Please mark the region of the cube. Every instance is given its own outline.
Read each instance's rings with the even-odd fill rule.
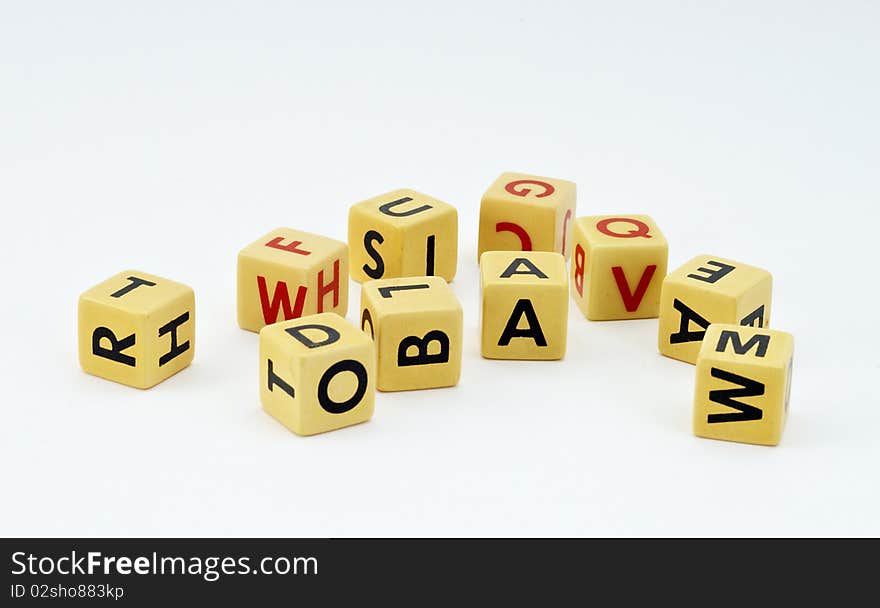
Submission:
[[[568,284],[565,260],[561,254],[550,252],[524,252],[490,251],[483,254],[480,260],[482,296],[481,340],[483,357],[493,359],[518,359],[545,360],[560,359],[565,355],[568,311]]]
[[[373,338],[376,347],[378,372],[377,387],[380,391],[396,391],[454,386],[458,383],[461,371],[463,323],[462,306],[444,278],[425,276],[368,281],[363,284],[361,295],[361,328]]]
[[[243,329],[256,332],[266,325],[323,312],[334,312],[344,317],[348,309],[348,252],[346,243],[322,236],[287,228],[277,228],[241,250],[238,256],[237,277],[237,310],[239,326]]]
[[[154,386],[188,366],[193,361],[195,340],[195,317],[194,292],[189,286],[137,270],[127,270],[110,278],[81,294],[78,306],[78,347],[80,364],[85,372],[133,387],[144,389]]]
[[[764,445],[778,445],[787,416],[791,385],[794,340],[792,335],[786,332],[729,324],[713,324],[707,330],[696,362],[696,384],[694,402],[694,433],[701,437]]]
[[[458,245],[458,216],[455,207],[430,196],[408,189],[400,189],[357,203],[350,208],[348,232],[351,278],[358,282],[388,278],[419,276],[439,276],[451,282],[456,274]]]
[[[700,255],[689,261],[666,277],[661,288],[658,345],[662,355],[695,364],[706,331],[711,323],[730,323],[762,328],[769,325],[772,286],[772,275],[765,270],[727,259],[709,255]]]
[[[335,313],[322,313],[266,326],[260,331],[260,397],[263,408],[286,427],[298,435],[312,435],[364,422],[372,417],[374,410],[375,384],[375,356],[372,340],[359,329]]]
[[[571,267],[571,293],[582,312],[589,320],[619,320],[657,317],[659,313],[660,294],[667,267],[668,247],[666,239],[653,220],[647,215],[584,216],[575,220],[573,232],[573,255]]]
[[[565,180],[508,172],[501,175],[488,189],[482,197],[480,209],[478,255],[488,251],[543,251],[560,253],[567,258],[571,247],[569,234],[570,224],[574,218],[576,206],[576,184]]]

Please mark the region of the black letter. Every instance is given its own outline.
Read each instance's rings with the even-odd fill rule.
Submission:
[[[361,363],[355,360],[348,359],[337,362],[327,369],[320,379],[317,391],[319,403],[324,410],[333,414],[342,414],[352,409],[358,405],[365,394],[368,382],[366,369]],[[354,373],[358,382],[357,389],[352,397],[341,403],[333,401],[330,397],[328,391],[330,382],[339,373],[346,371]]]
[[[189,319],[189,313],[188,311],[169,322],[160,328],[158,334],[160,337],[165,334],[171,332],[171,349],[165,354],[160,357],[159,362],[160,367],[170,361],[190,348],[190,342],[187,341],[181,345],[177,345],[177,328]]]
[[[740,325],[763,328],[764,324],[764,313],[765,307],[762,305],[741,320]],[[754,324],[757,320],[757,325]]]
[[[110,297],[118,298],[124,295],[142,285],[149,286],[155,286],[156,283],[134,276],[130,276],[126,279],[132,282],[128,285],[111,294]]]
[[[427,284],[411,284],[407,285],[403,285],[383,287],[378,288],[379,294],[384,298],[392,298],[392,292],[397,291],[420,289],[428,289],[431,287]]]
[[[743,421],[761,420],[763,416],[762,409],[734,400],[739,397],[759,396],[764,394],[765,390],[764,384],[714,367],[710,370],[712,376],[729,382],[739,384],[742,388],[734,389],[714,390],[709,392],[709,400],[734,409],[738,410],[738,413],[708,414],[707,423],[717,423]]]
[[[272,359],[268,359],[268,389],[271,393],[273,390],[273,386],[278,386],[292,398],[294,398],[295,394],[294,388],[277,375],[274,372]]]
[[[427,237],[426,248],[426,276],[434,276],[435,254],[435,235],[430,235]]]
[[[401,212],[400,213],[392,211],[393,208],[399,205],[414,200],[410,197],[405,197],[394,201],[384,204],[379,207],[380,212],[389,216],[396,217],[404,217],[414,215],[421,212],[426,211],[433,207],[429,205],[423,205],[407,211]]]
[[[674,299],[673,307],[681,313],[679,331],[670,335],[670,344],[676,344],[697,341],[701,341],[704,337],[710,322],[694,311],[678,299]],[[703,328],[703,330],[694,332],[688,331],[691,320]]]
[[[547,279],[548,277],[529,260],[526,258],[516,258],[500,276],[500,278],[508,278],[515,274],[531,275],[536,276],[541,279]],[[517,270],[521,265],[525,265],[529,270],[523,271]]]
[[[732,342],[734,352],[739,355],[745,355],[753,346],[757,344],[756,357],[764,357],[770,342],[770,335],[755,335],[747,341],[745,345],[742,344],[739,334],[736,331],[722,330],[715,352],[724,352],[728,343]]]
[[[384,242],[383,236],[378,232],[374,230],[368,230],[364,236],[364,246],[369,256],[375,261],[376,265],[374,269],[365,264],[363,267],[364,272],[370,277],[374,279],[380,279],[384,274],[385,266],[381,255],[373,246],[372,242],[374,241],[380,244]]]
[[[326,325],[316,324],[305,324],[294,327],[288,328],[285,331],[291,336],[310,349],[328,345],[340,340],[340,333],[335,329]],[[322,331],[326,334],[326,338],[319,342],[314,342],[301,332],[305,329],[314,329]]]
[[[707,273],[708,276],[701,276],[694,274],[688,274],[687,277],[713,284],[734,270],[736,267],[715,261],[708,261],[705,263],[709,265],[718,266],[718,271],[703,267],[698,268],[697,272]]]
[[[424,338],[419,338],[416,336],[407,336],[400,342],[398,350],[397,363],[399,367],[430,364],[437,363],[445,363],[449,361],[449,339],[446,333],[439,330],[432,330],[425,334]],[[433,341],[437,341],[440,346],[439,352],[435,354],[428,354],[428,344]],[[413,356],[408,355],[407,352],[410,346],[416,346],[417,350],[417,354]]]
[[[503,346],[509,345],[511,339],[515,337],[526,337],[531,338],[535,341],[536,345],[542,347],[547,346],[546,340],[531,301],[527,299],[519,299],[515,305],[513,311],[499,340],[498,345]],[[529,326],[527,329],[517,329],[519,322],[524,314]]]
[[[364,308],[361,319],[361,328],[363,332],[366,323],[369,322],[370,328],[370,334],[371,338],[375,338],[372,318],[368,308]]]
[[[92,342],[92,351],[94,355],[112,360],[133,367],[136,365],[136,359],[132,356],[121,353],[135,344],[136,340],[135,333],[121,340],[117,340],[113,331],[106,327],[98,327],[93,331]],[[102,338],[109,339],[111,347],[110,349],[103,348],[99,343]]]

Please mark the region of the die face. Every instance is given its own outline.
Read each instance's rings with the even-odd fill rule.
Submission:
[[[186,285],[147,273],[132,270],[120,273],[84,292],[80,297],[78,311],[79,355],[81,366],[88,373],[138,388],[149,388],[187,367],[194,359],[195,331],[194,291]]]
[[[793,351],[793,338],[789,333],[730,324],[712,324],[707,331],[698,358],[696,371],[697,375],[694,402],[694,432],[696,436],[763,445],[775,445],[779,443],[787,416],[792,373]]]
[[[488,189],[482,197],[480,215],[478,255],[488,251],[543,251],[560,253],[567,258],[571,251],[570,232],[576,209],[576,187],[574,183],[564,180],[517,173],[503,173]]]
[[[571,267],[571,291],[575,301],[585,316],[591,320],[612,320],[650,318],[659,316],[661,287],[667,270],[668,245],[666,239],[653,220],[645,215],[579,217],[575,223],[573,233],[573,255]]]
[[[702,255],[694,258],[667,276],[661,289],[658,346],[663,355],[691,363],[695,363],[706,330],[711,323],[734,323],[765,328],[769,323],[772,286],[772,277],[767,271],[753,266],[715,256]]]
[[[482,317],[482,354],[484,358],[544,360],[560,359],[565,355],[568,311],[568,283],[565,262],[561,254],[545,252],[490,252],[481,255]]]
[[[238,322],[242,329],[258,331],[266,325],[318,313],[333,312],[345,317],[348,309],[348,253],[346,244],[329,238],[287,228],[277,228],[246,247],[239,253],[237,271],[237,300]]]
[[[81,297],[78,308],[78,335],[79,360],[82,368],[87,373],[137,388],[145,388],[149,386],[145,370],[148,349],[145,344],[145,333],[142,328],[141,316],[106,304],[100,304],[85,298]]]
[[[185,368],[193,361],[195,342],[195,304],[193,291],[187,288],[185,292],[166,302],[162,308],[153,313],[148,314],[144,320],[146,335],[153,338],[146,343],[152,350],[152,356],[147,359],[147,379],[150,385],[156,384]]]
[[[335,313],[324,313],[266,326],[260,333],[260,398],[264,409],[290,430],[299,435],[312,435],[364,422],[372,417],[374,409],[375,377],[375,357],[371,340],[362,332]]]
[[[366,282],[362,287],[361,304],[361,328],[374,339],[377,355],[377,388],[382,391],[395,391],[447,387],[457,385],[461,373],[463,317],[461,304],[444,279],[437,277],[410,277]]]
[[[358,282],[388,278],[416,276],[438,276],[450,281],[454,278],[457,266],[458,236],[458,215],[455,207],[437,199],[410,189],[400,189],[363,201],[352,206],[349,213],[349,243],[351,278]]]

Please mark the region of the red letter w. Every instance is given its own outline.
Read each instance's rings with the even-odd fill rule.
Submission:
[[[299,286],[296,296],[295,305],[291,310],[290,294],[286,282],[281,281],[277,282],[270,302],[266,280],[264,276],[258,276],[257,280],[263,315],[265,323],[272,324],[278,321],[279,308],[283,308],[284,320],[299,318],[302,314],[307,290],[306,286]]]

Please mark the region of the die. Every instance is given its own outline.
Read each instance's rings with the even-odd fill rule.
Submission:
[[[573,247],[571,270],[571,293],[582,312],[589,320],[619,320],[657,317],[659,313],[660,293],[667,268],[668,246],[665,238],[653,220],[645,215],[606,216],[583,217],[575,219],[572,239]]]
[[[333,239],[288,228],[277,228],[241,250],[238,256],[237,273],[237,310],[239,326],[243,329],[258,332],[262,327],[276,322],[324,312],[334,312],[344,317],[348,309],[348,253],[346,244]]]
[[[460,378],[462,358],[463,315],[461,303],[443,278],[425,276],[368,281],[363,284],[361,295],[361,327],[375,342],[377,354],[377,388],[381,391],[397,391],[455,386]]]
[[[772,276],[766,270],[711,255],[699,255],[668,275],[663,282],[660,299],[658,347],[663,355],[691,363],[695,363],[706,330],[711,323],[730,323],[762,328],[769,325],[772,284]]]
[[[375,386],[375,356],[372,342],[368,336],[336,313],[323,313],[265,326],[260,332],[260,398],[264,410],[297,435],[312,435],[364,422],[372,417],[374,410]]]
[[[194,358],[195,330],[194,291],[186,285],[136,270],[128,270],[115,275],[81,294],[78,305],[78,347],[80,364],[85,372],[137,388],[145,389],[154,386],[188,366]]]
[[[701,437],[764,445],[775,445],[779,443],[787,416],[791,385],[794,340],[792,335],[786,332],[728,324],[713,324],[707,330],[696,362],[696,382],[694,402],[694,434]]]
[[[387,278],[418,276],[439,276],[451,282],[456,274],[458,245],[458,215],[455,207],[430,196],[408,189],[400,189],[352,205],[349,212],[348,237],[350,256],[351,278],[358,282]]]
[[[576,185],[571,181],[507,172],[499,176],[483,195],[480,208],[478,256],[487,251],[543,251],[560,253],[568,259],[570,246],[568,232],[576,210]]]
[[[480,261],[482,296],[481,334],[482,356],[491,359],[516,359],[547,360],[560,359],[565,355],[568,311],[568,282],[565,261],[561,254],[550,252],[489,251],[483,254]]]

